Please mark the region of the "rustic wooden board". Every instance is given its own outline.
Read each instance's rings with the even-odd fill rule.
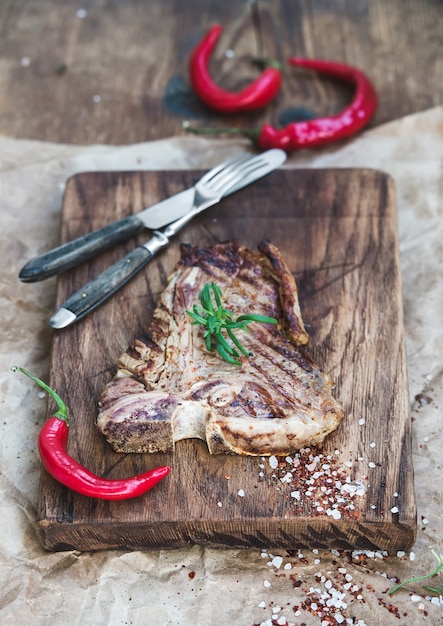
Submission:
[[[85,498],[62,487],[43,471],[40,485],[39,530],[42,543],[49,550],[119,548],[172,548],[194,543],[218,547],[348,548],[408,549],[416,539],[416,516],[411,455],[411,434],[404,345],[394,187],[388,175],[372,170],[282,170],[229,198],[199,217],[143,272],[102,307],[72,327],[54,334],[51,383],[66,400],[72,416],[69,452],[96,473],[109,477],[124,477],[164,463],[172,465],[172,473],[153,490],[141,498],[122,502],[106,502]],[[284,459],[273,469],[267,459],[224,456],[211,457],[202,441],[179,441],[173,455],[124,455],[113,452],[95,427],[96,403],[103,385],[112,378],[118,356],[148,324],[154,306],[179,255],[180,240],[204,246],[234,237],[253,247],[266,236],[280,248],[298,282],[303,315],[311,336],[309,352],[336,381],[336,393],[345,406],[346,418],[322,449],[303,453],[289,483],[282,479],[293,467]],[[196,181],[200,172],[165,172],[83,173],[68,180],[64,202],[62,236],[63,242],[155,202]],[[133,240],[58,278],[58,303],[137,244]],[[345,494],[339,483],[361,481],[361,495]]]

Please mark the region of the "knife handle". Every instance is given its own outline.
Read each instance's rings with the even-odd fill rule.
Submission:
[[[21,269],[19,279],[24,282],[34,282],[46,279],[58,273],[68,269],[88,260],[99,253],[142,232],[146,226],[136,215],[132,215],[73,240],[32,259]]]
[[[152,259],[154,253],[143,246],[140,246],[112,265],[106,270],[93,279],[66,300],[51,318],[50,323],[53,328],[62,328],[78,320],[99,306],[125,284]]]

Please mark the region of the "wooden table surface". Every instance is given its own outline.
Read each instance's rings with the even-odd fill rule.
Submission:
[[[190,120],[199,125],[252,127],[267,122],[279,125],[293,109],[306,108],[318,115],[334,115],[350,98],[349,90],[336,83],[301,73],[286,65],[286,60],[292,56],[326,58],[358,66],[370,76],[379,94],[379,109],[371,125],[376,126],[397,118],[441,104],[443,100],[443,3],[439,0],[264,0],[256,2],[233,0],[87,0],[83,2],[48,0],[4,0],[0,6],[0,133],[12,137],[78,144],[98,143],[123,144],[181,135],[183,120]],[[210,26],[217,22],[225,27],[213,58],[211,73],[220,85],[230,90],[239,89],[258,73],[249,62],[260,53],[284,62],[284,85],[280,96],[264,111],[249,115],[222,116],[211,113],[196,101],[189,89],[187,64],[192,49]]]

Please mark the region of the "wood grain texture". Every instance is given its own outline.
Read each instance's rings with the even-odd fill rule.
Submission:
[[[48,550],[118,548],[171,548],[194,543],[219,547],[303,547],[408,549],[415,541],[416,519],[411,456],[409,403],[405,360],[394,190],[392,182],[385,174],[370,170],[279,170],[207,211],[187,227],[175,242],[108,302],[74,326],[54,334],[50,383],[66,399],[72,418],[68,452],[96,473],[111,478],[128,476],[166,462],[171,464],[172,473],[144,497],[124,502],[105,502],[83,497],[60,486],[42,471],[39,503],[39,532],[43,544]],[[361,480],[365,490],[337,520],[317,509],[320,491],[308,497],[309,483],[301,479],[301,500],[290,495],[292,487],[280,479],[286,463],[273,470],[266,459],[223,456],[210,457],[203,441],[180,441],[173,455],[123,455],[113,452],[95,426],[96,404],[103,385],[112,378],[118,357],[147,326],[158,298],[179,256],[179,241],[203,245],[238,237],[247,246],[255,246],[265,236],[280,248],[298,282],[303,315],[311,338],[309,352],[336,381],[336,393],[345,406],[346,418],[321,451],[316,451],[330,468],[334,481]],[[138,210],[196,181],[200,172],[87,173],[74,176],[68,183],[64,200],[62,237],[64,241]],[[59,277],[58,303],[137,244],[135,240],[103,254],[98,258]],[[296,474],[301,478],[309,462],[306,453]]]
[[[321,0],[261,1],[257,3],[262,31],[262,46],[258,45],[255,36],[250,2],[234,0],[169,0],[92,1],[87,3],[85,17],[78,17],[79,4],[73,1],[41,0],[36,3],[18,0],[0,3],[0,132],[13,137],[82,144],[101,143],[122,144],[182,135],[182,120],[190,119],[203,125],[252,127],[270,122],[277,125],[290,109],[307,108],[317,115],[329,115],[337,112],[349,99],[349,90],[336,83],[308,75],[287,66],[286,61],[291,55],[330,59],[356,65],[369,74],[379,94],[380,105],[373,126],[443,103],[442,61],[443,29],[443,10],[440,0],[343,0],[337,3]],[[211,71],[215,80],[225,88],[235,90],[250,82],[258,73],[249,62],[259,54],[278,59],[284,66],[284,82],[281,94],[273,104],[255,115],[225,117],[212,114],[190,95],[187,66],[192,49],[210,26],[217,22],[223,23],[224,31],[213,57]],[[235,52],[232,58],[226,56],[227,49]]]

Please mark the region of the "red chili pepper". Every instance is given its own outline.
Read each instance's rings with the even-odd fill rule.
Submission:
[[[377,105],[377,98],[375,90],[367,76],[357,68],[338,63],[313,59],[292,58],[288,61],[293,65],[302,66],[316,70],[325,75],[341,79],[355,86],[355,92],[352,103],[336,116],[318,118],[313,120],[290,123],[282,129],[276,129],[268,124],[259,129],[244,130],[236,128],[218,129],[194,129],[184,125],[186,129],[197,134],[205,134],[219,132],[224,132],[244,135],[255,141],[259,149],[279,148],[289,152],[305,148],[314,148],[335,142],[353,135],[366,126],[376,111]]]
[[[315,70],[325,75],[341,79],[355,86],[356,90],[351,104],[336,116],[319,118],[303,122],[298,122],[287,125],[284,129],[278,130],[268,125],[263,126],[256,139],[257,144],[261,149],[280,148],[289,151],[305,148],[314,148],[352,136],[368,124],[377,109],[377,96],[374,88],[365,74],[356,68],[343,64],[313,59],[291,58],[288,63],[296,66],[300,66]]]
[[[151,489],[171,471],[169,466],[159,467],[130,478],[111,480],[102,478],[94,474],[77,462],[68,454],[66,449],[69,431],[69,421],[67,408],[60,396],[42,381],[21,367],[16,367],[12,370],[18,370],[26,375],[48,392],[57,403],[58,411],[45,422],[39,434],[38,443],[39,454],[44,467],[52,477],[65,486],[76,492],[89,497],[107,500],[120,500],[132,498],[142,495]]]
[[[265,106],[277,95],[281,85],[281,74],[278,63],[274,61],[266,61],[267,67],[259,77],[247,87],[237,93],[226,91],[215,84],[210,75],[208,67],[212,53],[223,29],[220,25],[215,25],[209,31],[194,50],[189,63],[190,81],[197,95],[207,106],[219,112],[226,113],[233,113],[256,110]]]

